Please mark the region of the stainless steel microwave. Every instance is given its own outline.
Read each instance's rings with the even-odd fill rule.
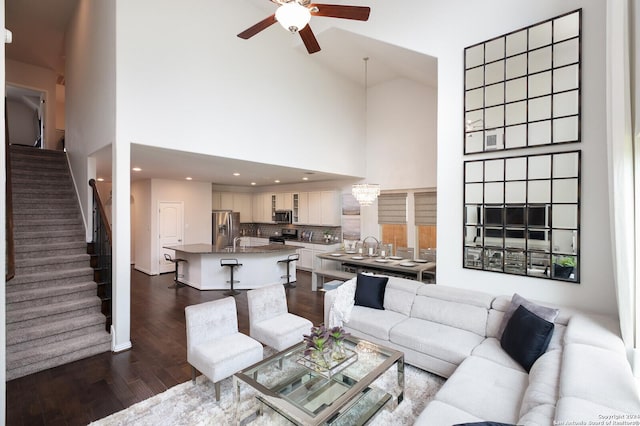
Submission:
[[[292,211],[290,210],[276,210],[274,214],[274,221],[277,223],[285,223],[289,224],[292,223]]]

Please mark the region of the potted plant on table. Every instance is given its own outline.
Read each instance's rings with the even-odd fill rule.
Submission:
[[[303,338],[306,344],[306,348],[304,352],[304,356],[310,356],[316,365],[324,369],[328,369],[330,365],[330,356],[329,352],[331,348],[332,339],[326,327],[322,323],[321,325],[312,327],[309,335],[303,335]]]
[[[329,330],[329,334],[331,338],[332,342],[332,358],[337,361],[341,361],[346,358],[346,352],[344,346],[344,339],[350,334],[345,331],[343,327],[336,326]]]

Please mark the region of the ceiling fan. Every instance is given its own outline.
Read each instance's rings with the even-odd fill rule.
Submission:
[[[368,20],[370,12],[369,7],[311,3],[311,0],[269,0],[280,5],[275,13],[238,34],[238,38],[249,39],[263,30],[278,22],[286,29],[293,33],[298,32],[310,55],[321,50],[317,40],[309,25],[308,24],[312,16],[320,16],[364,21]]]

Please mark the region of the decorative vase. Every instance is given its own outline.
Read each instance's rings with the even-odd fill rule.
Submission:
[[[343,342],[342,340],[338,341],[334,341],[334,343],[332,353],[332,359],[336,361],[341,361],[345,359],[346,357],[346,353]]]
[[[318,369],[318,371],[325,371],[329,369],[330,365],[330,350],[326,349],[315,349],[311,354],[311,358]]]

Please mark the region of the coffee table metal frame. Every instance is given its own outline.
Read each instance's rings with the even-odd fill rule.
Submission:
[[[291,422],[298,425],[320,425],[332,422],[358,404],[361,398],[372,390],[371,384],[394,365],[397,365],[397,380],[399,391],[393,408],[403,401],[404,395],[404,354],[397,350],[368,342],[350,336],[346,338],[355,348],[361,341],[369,350],[373,350],[386,358],[369,371],[360,380],[348,377],[349,366],[343,372],[335,375],[330,379],[312,370],[292,369],[292,374],[288,376],[283,372],[284,379],[278,383],[281,388],[286,387],[287,383],[293,384],[308,376],[319,381],[325,380],[329,386],[334,381],[348,389],[328,405],[311,415],[303,408],[277,391],[262,384],[257,380],[261,370],[271,365],[282,370],[284,357],[298,357],[305,350],[305,344],[302,342],[269,357],[233,375],[233,384],[235,392],[236,412],[235,417],[237,425],[246,420],[240,418],[240,389],[243,382],[258,391],[257,399],[261,403],[255,414],[262,415],[262,404],[266,405]],[[379,401],[361,415],[366,420],[372,418],[381,408],[385,406],[392,396],[374,388],[373,391],[379,393]],[[359,364],[360,359],[351,365]]]

